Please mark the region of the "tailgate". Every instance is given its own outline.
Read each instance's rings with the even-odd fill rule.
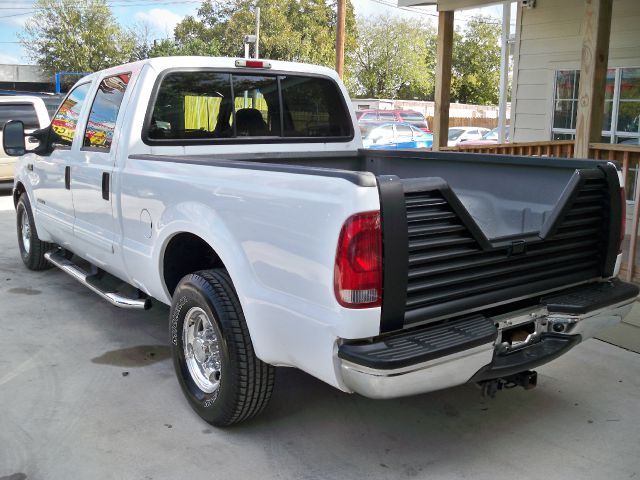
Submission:
[[[491,237],[488,233],[497,222],[486,217],[486,208],[473,216],[468,212],[475,207],[467,189],[459,195],[443,177],[403,178],[393,175],[378,175],[381,201],[384,254],[384,285],[381,332],[387,332],[537,296],[573,285],[611,276],[615,266],[620,228],[621,202],[617,172],[613,164],[577,162],[567,176],[568,180],[555,205],[540,214],[539,225],[534,229],[525,225],[532,215],[522,200],[522,227],[518,233]],[[507,210],[495,207],[495,215],[507,215]],[[482,188],[492,191],[492,183],[485,183]],[[466,174],[461,168],[458,175]],[[460,200],[463,195],[467,206]]]

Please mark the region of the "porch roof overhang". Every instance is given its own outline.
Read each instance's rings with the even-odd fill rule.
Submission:
[[[437,6],[438,11],[454,11],[481,7],[503,3],[495,0],[397,0],[398,6],[403,7],[428,6]]]

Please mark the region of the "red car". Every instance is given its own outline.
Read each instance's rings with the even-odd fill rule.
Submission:
[[[430,132],[428,124],[423,114],[419,112],[411,110],[393,110],[370,109],[366,110],[357,111],[356,115],[359,125],[361,125],[373,122],[389,122],[408,123],[415,126],[425,132]]]

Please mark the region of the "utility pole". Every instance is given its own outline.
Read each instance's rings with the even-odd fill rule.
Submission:
[[[345,27],[346,9],[346,0],[338,0],[337,5],[337,18],[336,41],[336,70],[340,78],[343,78],[344,60]]]
[[[256,18],[255,35],[256,37],[254,49],[254,58],[259,58],[259,45],[260,23],[260,7],[256,7]]]

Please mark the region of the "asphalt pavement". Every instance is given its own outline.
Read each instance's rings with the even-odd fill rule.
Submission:
[[[379,402],[339,391],[295,369],[278,368],[275,392],[267,410],[256,420],[223,431],[209,425],[190,410],[175,379],[168,348],[167,307],[157,304],[148,312],[130,312],[110,306],[60,271],[31,272],[24,268],[18,254],[11,197],[0,196],[0,480],[141,479],[402,479],[617,479],[640,478],[640,355],[597,340],[589,340],[552,364],[539,368],[539,386],[531,391],[515,389],[499,393],[495,399],[482,399],[478,390],[470,385],[431,394]]]

